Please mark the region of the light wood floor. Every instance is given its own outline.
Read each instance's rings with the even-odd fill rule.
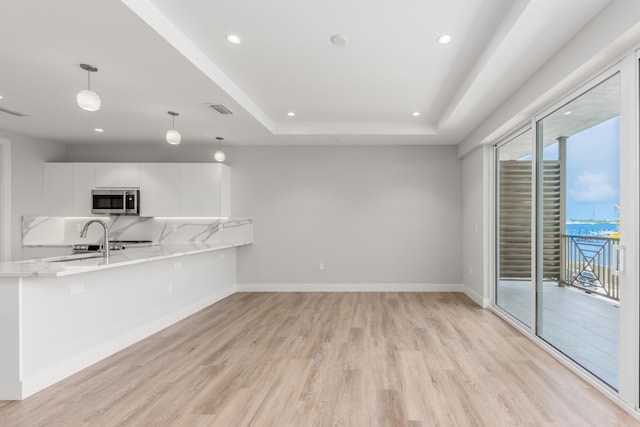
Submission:
[[[462,294],[436,293],[239,293],[21,402],[0,402],[0,426],[79,426],[143,425],[210,426],[412,426],[634,426],[636,421],[491,312],[479,308]]]

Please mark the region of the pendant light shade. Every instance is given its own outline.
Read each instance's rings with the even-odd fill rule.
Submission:
[[[214,159],[219,162],[223,162],[226,158],[226,157],[225,153],[221,150],[221,143],[223,139],[222,137],[215,137],[218,141],[219,147],[218,145],[218,149],[214,154]]]
[[[167,131],[166,135],[166,139],[168,143],[173,145],[177,145],[181,143],[181,135],[177,130],[173,129]]]
[[[172,129],[168,130],[166,133],[166,140],[169,144],[176,145],[180,144],[181,140],[181,134],[176,130],[175,129],[175,117],[179,115],[180,114],[172,111],[168,111],[168,114],[172,116]]]
[[[223,162],[226,158],[226,156],[224,152],[219,150],[215,152],[214,156],[215,160],[219,162]]]
[[[78,106],[85,110],[90,111],[98,111],[101,106],[101,100],[97,93],[91,90],[90,85],[90,77],[92,72],[96,72],[99,70],[97,68],[91,65],[87,64],[80,64],[80,67],[88,72],[88,89],[84,89],[78,92],[76,99]]]
[[[99,111],[101,104],[101,100],[97,93],[93,91],[89,90],[80,90],[77,95],[77,102],[80,107],[85,110],[90,111]]]

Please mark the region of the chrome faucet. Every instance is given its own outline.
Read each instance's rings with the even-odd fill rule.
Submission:
[[[104,221],[96,219],[92,219],[87,222],[82,229],[80,236],[82,238],[86,238],[87,233],[89,225],[93,223],[98,223],[102,226],[104,230],[103,243],[103,257],[108,259],[110,255],[109,250],[110,243],[109,242],[109,237],[108,226]]]

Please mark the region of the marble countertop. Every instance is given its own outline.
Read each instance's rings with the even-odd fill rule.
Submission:
[[[89,272],[158,260],[241,246],[251,244],[251,242],[241,242],[237,243],[175,243],[141,247],[129,247],[123,250],[112,251],[109,260],[105,259],[101,254],[80,254],[14,262],[0,263],[0,277],[47,277],[64,276]]]

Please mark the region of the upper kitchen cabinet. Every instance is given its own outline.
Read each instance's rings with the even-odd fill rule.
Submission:
[[[57,216],[72,215],[73,197],[73,169],[71,164],[67,163],[46,163],[45,168],[44,197],[44,211],[46,215]]]
[[[180,216],[181,183],[180,176],[180,164],[176,163],[144,163],[140,165],[140,216]]]
[[[202,207],[201,203],[202,195],[202,187],[201,172],[202,168],[201,164],[182,163],[180,166],[180,216],[202,216]]]
[[[158,181],[162,174],[160,169],[161,165],[158,163],[142,163],[139,170],[140,188],[144,189],[139,198],[140,210],[140,214],[143,216],[154,216],[161,208],[161,195],[162,191],[160,183]]]
[[[142,216],[181,216],[185,217],[220,216],[230,216],[230,170],[229,166],[217,163],[146,163],[140,165],[140,204]]]
[[[231,171],[229,166],[219,163],[206,163],[201,165],[201,216],[220,216],[227,217],[231,216],[230,207],[231,198],[230,194],[231,182]]]
[[[91,190],[96,187],[96,163],[71,163],[73,180],[72,185],[73,190],[72,211],[72,216],[85,216],[91,213]]]
[[[140,165],[137,163],[96,163],[96,178],[95,182],[97,187],[140,187],[140,182],[139,171]]]
[[[217,163],[45,163],[45,203],[44,214],[52,216],[91,216],[91,189],[99,187],[140,187],[140,216],[195,217],[230,216],[230,166]]]
[[[85,216],[91,214],[91,191],[95,186],[95,163],[45,163],[45,171],[44,214],[52,216]]]

